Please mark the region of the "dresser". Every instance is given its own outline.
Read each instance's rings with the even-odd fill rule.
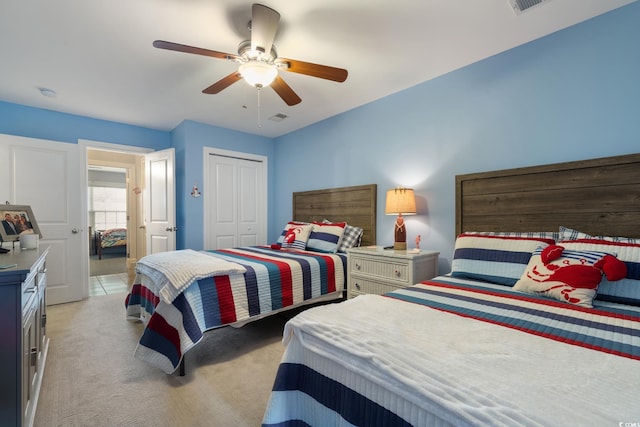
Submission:
[[[33,423],[49,342],[46,333],[46,259],[48,247],[26,250],[14,249],[9,253],[0,255],[0,341],[0,425],[5,426],[31,427]]]
[[[418,252],[406,251],[386,250],[381,247],[361,247],[348,250],[348,274],[347,297],[351,298],[361,294],[383,294],[402,287],[405,287],[436,277],[439,252],[423,250]]]

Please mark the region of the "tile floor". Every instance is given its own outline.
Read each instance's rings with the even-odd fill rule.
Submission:
[[[127,292],[129,288],[128,281],[128,277],[127,273],[120,273],[118,274],[114,274],[98,276],[91,276],[89,285],[90,287],[90,296],[96,296]]]

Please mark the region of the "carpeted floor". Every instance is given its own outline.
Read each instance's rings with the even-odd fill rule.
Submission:
[[[124,293],[90,298],[84,301],[48,307],[47,328],[50,344],[35,421],[35,427],[103,427],[226,426],[260,426],[278,365],[284,350],[281,340],[282,329],[288,315],[277,315],[251,323],[240,329],[228,327],[206,333],[203,341],[186,355],[186,376],[168,375],[133,357],[133,352],[142,330],[142,324],[126,320],[124,313]]]

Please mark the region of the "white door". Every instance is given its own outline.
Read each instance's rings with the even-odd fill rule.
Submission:
[[[144,213],[146,230],[146,246],[147,254],[176,250],[176,241],[175,234],[176,230],[175,199],[175,185],[174,166],[175,150],[172,148],[151,153],[145,155]]]
[[[88,235],[81,206],[81,194],[86,191],[82,177],[87,175],[81,166],[79,145],[73,144],[0,134],[0,201],[18,205],[30,205],[42,235],[40,244],[49,246],[49,254],[47,260],[47,304],[56,304],[80,300],[86,297],[88,293]]]
[[[207,149],[205,153],[205,185],[204,189],[205,199],[205,249],[214,249],[244,246],[261,245],[266,243],[267,203],[266,157],[219,150]]]

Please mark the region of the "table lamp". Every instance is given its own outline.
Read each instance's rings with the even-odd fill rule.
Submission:
[[[394,231],[394,250],[407,250],[406,237],[406,228],[402,214],[403,215],[412,215],[416,214],[416,207],[414,190],[400,187],[387,191],[386,199],[385,214],[390,215],[398,215],[396,219]]]

